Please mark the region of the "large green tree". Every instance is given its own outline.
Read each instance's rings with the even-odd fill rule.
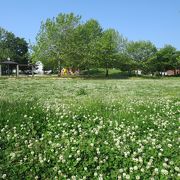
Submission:
[[[22,64],[27,64],[28,62],[28,57],[29,59],[28,52],[28,43],[22,38],[16,37],[13,33],[9,32],[4,29],[0,27],[0,61],[4,61],[8,59],[6,58],[10,58],[10,59]]]
[[[149,59],[148,63],[148,67],[151,71],[152,72],[157,72],[159,73],[164,72],[170,69],[173,69],[175,74],[176,74],[176,69],[180,67],[180,63],[179,59],[180,53],[179,51],[176,51],[176,48],[170,45],[166,45],[158,51],[154,56]]]
[[[78,26],[75,31],[74,36],[73,43],[74,41],[74,49],[76,52],[74,53],[73,62],[74,66],[78,65],[80,67],[89,71],[90,68],[95,67],[96,67],[98,62],[96,57],[96,53],[97,43],[100,38],[102,35],[102,29],[100,25],[96,20],[92,19],[90,20],[89,20],[85,23]],[[75,60],[76,58],[76,62]]]
[[[55,18],[51,19],[47,19],[46,22],[42,22],[39,33],[38,34],[36,38],[36,45],[33,46],[32,51],[33,49],[32,57],[33,61],[42,61],[45,66],[51,66],[50,69],[53,66],[54,69],[59,68],[60,71],[61,67],[61,63],[67,63],[68,57],[72,54],[74,53],[72,38],[72,37],[74,33],[74,29],[77,28],[80,23],[81,16],[76,16],[72,13],[69,14],[60,14]]]
[[[105,30],[102,35],[98,42],[97,49],[96,47],[97,52],[97,56],[99,60],[99,63],[100,67],[105,68],[106,72],[106,77],[108,76],[108,72],[109,68],[112,68],[116,66],[120,56],[119,57],[119,53],[123,53],[126,40],[115,30],[113,29],[107,29],[109,30]]]
[[[145,70],[147,68],[146,65],[147,60],[154,55],[157,51],[157,49],[153,43],[149,41],[132,41],[127,44],[127,51],[126,51],[129,58],[133,60],[136,65],[136,67],[134,68]]]

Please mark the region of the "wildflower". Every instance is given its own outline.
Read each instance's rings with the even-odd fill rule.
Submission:
[[[15,153],[11,152],[10,155],[11,159],[14,159],[16,155]]]
[[[161,172],[163,175],[168,175],[168,171],[164,169],[162,169]]]
[[[2,179],[5,179],[7,175],[5,174],[3,174],[2,177]]]
[[[138,174],[136,177],[136,180],[139,180],[140,178],[140,176]]]
[[[98,180],[103,180],[103,175],[101,173],[98,178]]]
[[[157,175],[159,172],[158,168],[155,168],[154,171]]]
[[[180,168],[176,166],[174,169],[175,169],[175,171],[179,172],[180,170]]]
[[[126,175],[125,177],[126,179],[130,179],[130,175]]]

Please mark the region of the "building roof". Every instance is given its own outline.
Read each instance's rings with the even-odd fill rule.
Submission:
[[[6,60],[6,61],[0,63],[0,64],[11,65],[18,65],[18,63],[13,61]]]

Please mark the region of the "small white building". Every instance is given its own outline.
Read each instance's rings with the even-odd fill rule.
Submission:
[[[142,70],[138,69],[136,70],[135,71],[136,76],[137,75],[141,75],[142,74]]]
[[[44,74],[43,67],[43,65],[41,61],[37,61],[35,64],[36,66],[36,70],[35,68],[34,73],[39,74]]]

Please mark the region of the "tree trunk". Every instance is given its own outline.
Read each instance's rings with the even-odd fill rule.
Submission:
[[[176,75],[176,69],[174,69],[174,75]]]
[[[90,70],[88,66],[87,71],[88,78],[90,75]]]
[[[105,77],[108,77],[109,75],[108,62],[106,60],[106,72]]]
[[[106,69],[106,73],[105,77],[108,77],[109,75],[109,71],[107,66]]]
[[[58,77],[62,76],[61,75],[61,63],[59,58],[58,63]]]

